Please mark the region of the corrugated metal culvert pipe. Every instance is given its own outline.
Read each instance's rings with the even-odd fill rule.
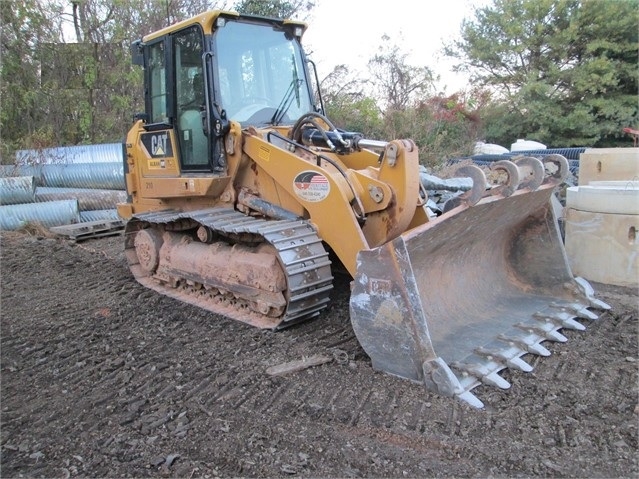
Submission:
[[[19,204],[0,206],[0,230],[6,231],[19,229],[25,226],[29,223],[38,223],[45,227],[56,226],[78,223],[80,220],[80,216],[77,200],[63,200],[54,202]]]

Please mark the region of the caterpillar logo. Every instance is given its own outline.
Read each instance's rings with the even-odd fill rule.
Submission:
[[[164,156],[166,149],[166,144],[168,135],[169,134],[165,133],[161,135],[155,135],[151,137],[151,146],[152,150],[151,152],[153,156]]]
[[[161,131],[163,132],[145,133],[141,135],[141,140],[145,148],[149,153],[152,158],[165,158],[173,156],[173,152],[171,138],[168,131]]]

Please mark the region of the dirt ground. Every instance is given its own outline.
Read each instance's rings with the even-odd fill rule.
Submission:
[[[348,280],[337,279],[331,307],[318,319],[281,332],[260,331],[148,291],[134,281],[127,268],[120,236],[74,242],[8,231],[1,235],[1,472],[2,478],[137,477],[421,477],[528,477],[629,478],[638,476],[638,291],[594,283],[599,297],[614,306],[583,332],[567,331],[568,343],[544,343],[553,353],[549,358],[525,357],[536,367],[532,373],[505,371],[512,388],[505,391],[483,386],[473,390],[487,406],[479,411],[455,400],[435,396],[416,384],[376,372],[355,338],[348,317]],[[332,359],[324,364],[281,377],[268,376],[267,367],[320,354]]]

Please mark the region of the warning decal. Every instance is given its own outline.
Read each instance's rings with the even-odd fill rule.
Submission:
[[[328,195],[330,191],[330,184],[326,176],[314,171],[305,171],[298,174],[295,178],[293,188],[296,195],[305,201],[314,202],[318,202],[324,200]]]

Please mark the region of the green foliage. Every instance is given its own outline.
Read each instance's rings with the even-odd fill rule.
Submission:
[[[21,0],[0,2],[1,34],[0,94],[2,101],[0,120],[2,135],[1,162],[11,163],[16,149],[121,141],[131,124],[133,113],[142,109],[142,70],[131,65],[129,46],[132,41],[152,31],[201,12],[208,8],[208,0],[171,1],[139,0]]]
[[[398,46],[390,42],[390,38],[384,34],[378,53],[368,62],[371,79],[379,99],[384,103],[386,108],[393,110],[402,110],[414,105],[424,97],[433,86],[433,72],[427,67],[416,67],[406,64],[407,54],[402,52]]]
[[[420,149],[420,163],[432,167],[438,167],[448,159],[471,154],[479,126],[479,117],[474,105],[485,103],[485,94],[440,96],[430,97],[424,95],[420,98],[415,93],[425,91],[431,86],[430,76],[412,90],[406,101],[393,103],[402,107],[380,109],[380,102],[369,92],[383,89],[382,85],[362,79],[350,71],[346,65],[338,65],[321,83],[328,116],[339,127],[349,131],[359,131],[367,138],[388,141],[401,138],[413,139]],[[396,54],[387,71],[408,72],[403,76],[399,75],[395,78],[419,78],[412,71],[412,67],[405,64],[405,58],[395,49]],[[396,86],[393,91],[398,93],[407,82]],[[377,57],[377,61],[381,66],[381,58]]]
[[[429,67],[408,65],[406,54],[385,36],[377,54],[370,59],[368,76],[351,73],[346,65],[339,66],[321,82],[328,115],[342,129],[361,132],[371,139],[413,138],[420,147],[421,162],[434,166],[448,158],[470,154],[476,138],[507,145],[519,137],[537,140],[552,146],[628,146],[629,140],[622,127],[639,127],[638,100],[639,0],[494,0],[490,5],[476,10],[474,18],[463,23],[460,38],[447,51],[461,60],[460,68],[472,72],[472,81],[484,89],[446,97],[433,95],[433,72]],[[6,0],[0,3],[0,94],[1,162],[9,163],[15,149],[121,141],[131,124],[133,114],[143,108],[142,70],[130,64],[129,43],[146,34],[211,8],[211,0]],[[304,18],[315,4],[308,0],[241,0],[233,8],[241,12],[276,17]]]
[[[0,96],[2,100],[0,119],[2,138],[0,153],[2,162],[11,163],[16,149],[121,141],[132,123],[133,114],[143,108],[142,69],[132,66],[129,48],[131,42],[147,34],[210,9],[212,1],[206,0],[7,0],[0,2],[1,32]],[[304,16],[314,4],[307,0],[275,1],[243,0],[237,7],[247,13],[281,17]]]
[[[334,103],[327,103],[327,115],[335,124],[349,131],[365,132],[368,138],[374,139],[383,137],[383,121],[375,100],[369,97],[363,97],[359,99],[355,99],[346,97],[336,97]]]
[[[388,110],[384,116],[384,129],[388,138],[412,138],[420,149],[420,162],[426,166],[436,168],[442,165],[447,159],[471,155],[479,125],[478,114],[470,109],[471,103],[457,94],[450,96],[437,96],[426,99],[421,102],[414,108],[402,110]]]
[[[302,18],[314,7],[314,2],[307,0],[293,0],[289,1],[283,0],[242,0],[234,5],[233,9],[238,12],[244,14],[249,14],[263,16],[274,18]]]
[[[366,133],[369,138],[378,138],[382,133],[382,121],[381,112],[375,100],[363,92],[367,82],[353,76],[347,65],[338,65],[321,83],[322,94],[327,114],[333,123],[346,130]]]
[[[487,140],[507,145],[517,138],[528,138],[554,146],[611,146],[628,143],[622,128],[639,124],[638,102],[639,4],[636,0],[494,0],[493,4],[476,11],[474,20],[463,22],[462,38],[448,49],[449,54],[464,61],[459,67],[473,72],[473,82],[493,89],[493,103],[483,112]]]
[[[34,135],[34,141],[39,143],[49,137],[43,115],[39,107],[40,98],[37,92],[39,87],[38,66],[35,58],[37,42],[48,40],[45,36],[51,26],[46,14],[35,0],[0,2],[0,33],[1,37],[0,64],[0,95],[2,103],[0,110],[0,121],[2,136],[1,158],[3,163],[8,163],[13,151],[23,143],[23,138]]]
[[[420,163],[436,168],[452,157],[471,155],[479,125],[478,115],[474,108],[475,101],[472,96],[453,95],[449,97],[428,95],[433,89],[433,76],[431,70],[425,67],[413,67],[406,62],[407,55],[396,45],[391,45],[384,36],[384,44],[369,62],[370,78],[365,80],[350,71],[346,65],[339,65],[321,83],[328,115],[335,124],[346,130],[362,132],[367,138],[387,141],[404,138],[414,140],[420,149]]]

